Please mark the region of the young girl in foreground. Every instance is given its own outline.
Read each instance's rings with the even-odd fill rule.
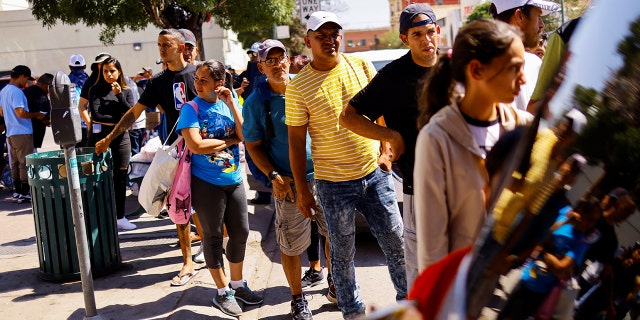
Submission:
[[[477,20],[462,28],[457,36],[451,53],[440,56],[426,83],[420,96],[421,112],[418,125],[421,129],[416,144],[416,164],[414,172],[415,201],[418,248],[418,262],[420,271],[454,251],[472,245],[486,216],[483,188],[488,185],[489,178],[484,165],[485,156],[502,134],[531,121],[532,115],[510,106],[525,80],[522,69],[524,61],[524,48],[519,30],[507,24],[494,20]]]
[[[216,60],[209,60],[197,66],[195,78],[195,86],[198,96],[193,100],[198,106],[197,114],[191,104],[183,104],[176,130],[180,131],[186,142],[189,150],[193,153],[191,168],[192,175],[191,188],[194,209],[198,214],[203,230],[203,250],[207,266],[218,289],[213,299],[213,304],[226,314],[236,316],[242,313],[237,299],[251,305],[261,303],[263,299],[250,290],[243,278],[242,270],[249,228],[245,189],[242,182],[238,144],[243,140],[242,131],[243,120],[238,101],[232,95],[231,89],[224,86],[226,74],[224,65]],[[225,253],[229,262],[230,281],[227,280],[224,270],[223,251],[223,224],[226,225],[229,238]]]

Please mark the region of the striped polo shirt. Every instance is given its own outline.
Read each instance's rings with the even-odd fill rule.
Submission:
[[[376,169],[379,152],[379,141],[369,139],[356,134],[349,130],[339,125],[339,117],[344,107],[348,104],[352,97],[368,84],[375,74],[375,68],[370,62],[358,57],[347,55],[340,53],[341,62],[335,67],[328,71],[319,71],[312,68],[310,63],[306,66],[295,76],[286,88],[286,124],[292,126],[299,126],[308,125],[308,131],[311,138],[311,148],[314,165],[314,175],[316,179],[339,182],[362,178]]]

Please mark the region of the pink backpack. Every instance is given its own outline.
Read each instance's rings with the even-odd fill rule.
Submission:
[[[169,216],[173,223],[178,224],[187,224],[189,221],[192,209],[192,202],[190,185],[191,179],[191,168],[192,154],[187,147],[184,138],[178,145],[178,152],[177,154],[180,158],[179,162],[173,182],[166,200],[166,206]],[[198,113],[198,106],[196,102],[191,101],[187,103],[192,106],[196,113],[197,116]]]

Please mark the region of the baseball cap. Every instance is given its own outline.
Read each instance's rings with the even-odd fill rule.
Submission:
[[[74,54],[70,56],[69,62],[69,66],[78,67],[82,67],[86,66],[86,63],[84,57],[80,54]]]
[[[319,28],[324,24],[328,22],[332,22],[338,25],[341,30],[342,28],[337,17],[334,13],[330,12],[322,11],[316,11],[310,15],[307,21],[306,27],[306,31],[315,31]]]
[[[145,67],[142,67],[142,70],[146,72],[152,72],[152,68],[149,66]]]
[[[527,5],[534,6],[542,9],[542,15],[546,15],[552,12],[559,10],[560,6],[556,3],[551,1],[543,0],[492,0],[498,14],[511,9],[521,7]]]
[[[185,44],[190,44],[194,46],[196,46],[196,40],[195,36],[192,31],[191,31],[187,29],[179,29],[178,31],[180,32],[185,39]]]
[[[102,52],[96,56],[94,61],[92,64],[102,63],[103,62],[107,59],[111,57],[110,53]]]
[[[30,68],[24,65],[18,65],[13,68],[11,73],[11,77],[15,77],[23,75],[28,77],[29,80],[36,80],[32,77]]]
[[[257,53],[258,51],[258,49],[261,44],[261,42],[254,42],[251,46],[249,50],[247,50],[246,54]]]
[[[424,3],[413,3],[404,8],[400,15],[400,19],[399,28],[400,32],[406,31],[411,28],[428,24],[435,24],[437,20],[435,14],[433,10],[428,4]],[[419,14],[423,14],[427,16],[427,19],[421,21],[413,22],[414,17]]]
[[[47,85],[51,85],[53,81],[53,75],[49,73],[44,73],[38,78],[37,83]]]
[[[272,39],[267,39],[259,45],[258,52],[259,59],[263,60],[267,59],[268,54],[270,50],[274,48],[278,48],[282,49],[285,53],[286,54],[287,52],[285,47],[280,41]]]
[[[587,122],[587,119],[585,115],[577,109],[573,108],[575,109],[572,109],[564,115],[567,118],[572,120],[572,129],[575,133],[580,134],[584,128]]]

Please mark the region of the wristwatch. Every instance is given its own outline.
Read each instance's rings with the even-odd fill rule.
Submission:
[[[268,175],[269,180],[273,180],[276,179],[276,178],[279,173],[277,171],[273,170],[274,171],[271,171]]]

